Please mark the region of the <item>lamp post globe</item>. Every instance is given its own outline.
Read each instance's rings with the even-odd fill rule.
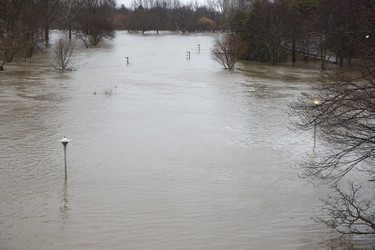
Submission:
[[[64,138],[58,141],[60,141],[65,147],[68,143],[69,141],[70,143],[71,139],[67,139],[64,135]]]

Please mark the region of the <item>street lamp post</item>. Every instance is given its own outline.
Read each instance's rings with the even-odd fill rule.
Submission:
[[[364,57],[365,64],[367,63],[368,51],[369,47],[368,46],[368,40],[370,37],[370,36],[368,33],[365,37],[366,41],[365,39],[365,56],[364,54],[365,58]]]
[[[65,182],[67,182],[67,166],[66,151],[67,146],[68,142],[72,141],[71,140],[66,138],[64,135],[64,138],[60,140],[59,141],[63,144],[64,152],[64,158],[65,174]]]
[[[315,120],[314,125],[314,149],[316,145],[316,127],[317,125]],[[316,106],[321,104],[321,101],[317,99],[316,98],[313,102],[315,106],[316,104]]]

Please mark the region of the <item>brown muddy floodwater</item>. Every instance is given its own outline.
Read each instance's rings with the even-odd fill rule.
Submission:
[[[118,31],[115,39],[103,43],[97,48],[86,49],[77,41],[75,66],[77,71],[61,74],[50,68],[52,51],[45,51],[29,60],[10,63],[0,75],[0,200],[0,249],[52,250],[57,249],[158,249],[162,250],[293,249],[345,249],[347,245],[334,234],[310,218],[320,212],[319,199],[328,192],[322,187],[315,188],[306,180],[298,178],[298,169],[293,168],[294,163],[306,154],[312,153],[313,137],[310,133],[296,134],[291,131],[286,106],[302,92],[308,90],[306,83],[317,73],[313,70],[239,63],[237,70],[231,73],[224,70],[208,56],[213,38],[209,35],[150,34],[146,35],[133,35]],[[63,147],[59,141],[64,135],[72,140],[68,146],[68,183],[64,184]],[[191,59],[186,58],[186,51],[191,51]],[[199,43],[201,52],[196,51]],[[130,64],[125,63],[128,56]]]

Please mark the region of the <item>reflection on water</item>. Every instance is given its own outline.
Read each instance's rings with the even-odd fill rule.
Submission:
[[[210,35],[134,35],[118,32],[114,41],[107,41],[97,48],[86,49],[77,45],[76,71],[61,75],[51,69],[48,53],[34,57],[30,61],[9,64],[0,75],[0,132],[0,189],[2,190],[0,208],[0,249],[261,249],[318,249],[345,248],[346,243],[320,225],[316,224],[309,218],[319,212],[318,199],[327,192],[323,187],[315,188],[298,178],[296,169],[290,167],[306,152],[311,151],[313,142],[310,134],[293,134],[288,128],[287,104],[301,92],[307,90],[305,82],[314,77],[314,71],[242,63],[236,72],[225,72],[208,56],[212,41]],[[63,150],[58,140],[64,136],[74,139],[68,148],[69,183],[64,184]],[[104,95],[102,91],[116,87],[115,95]],[[190,60],[186,60],[186,51],[192,51]],[[194,52],[200,43],[200,53]],[[126,64],[126,56],[131,64]]]
[[[62,194],[62,198],[60,210],[61,216],[63,220],[64,223],[67,218],[68,218],[69,209],[68,204],[68,184],[66,183],[64,183]]]

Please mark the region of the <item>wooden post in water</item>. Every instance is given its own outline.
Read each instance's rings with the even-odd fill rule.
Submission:
[[[197,48],[199,54],[200,52],[200,44],[197,44]]]
[[[126,63],[128,66],[129,62],[129,57],[125,57],[126,59]]]
[[[189,51],[185,52],[187,53],[187,59],[190,59],[191,55],[191,52]]]

